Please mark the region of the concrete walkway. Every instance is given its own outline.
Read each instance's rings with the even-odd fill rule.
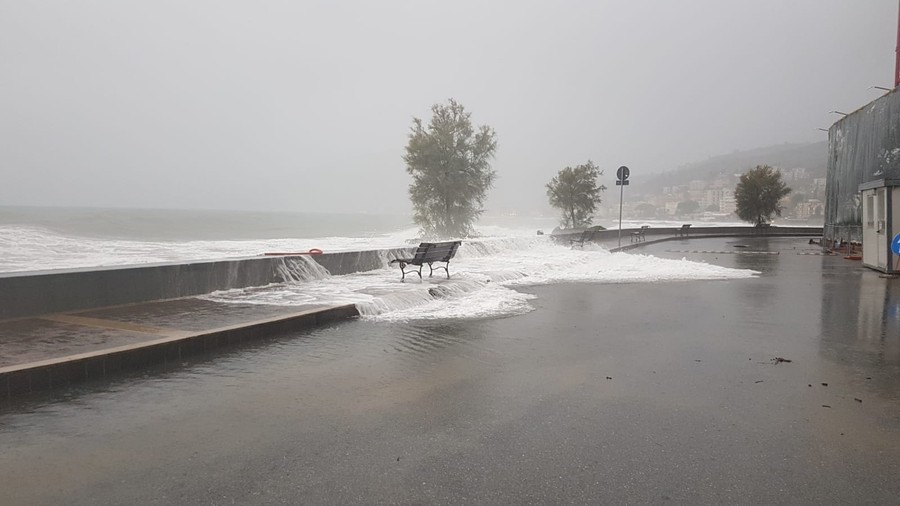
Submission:
[[[152,364],[179,361],[185,356],[230,344],[290,331],[358,314],[354,305],[325,305],[279,306],[247,304],[227,304],[196,298],[185,298],[87,310],[0,321],[0,401],[80,381],[104,377],[109,374]]]
[[[144,504],[437,504],[649,504],[732,505],[897,504],[900,481],[900,284],[838,255],[805,255],[811,248],[804,239],[741,239],[660,243],[640,250],[666,259],[687,259],[760,272],[757,277],[731,280],[609,284],[579,283],[524,287],[535,310],[516,317],[380,322],[357,319],[172,369],[95,384],[0,409],[0,479],[5,504]]]
[[[255,339],[357,315],[354,305],[324,305],[282,306],[247,304],[226,304],[193,297],[49,314],[23,318],[0,320],[0,402],[41,391],[158,363],[180,362],[183,356],[206,351],[225,345]],[[635,229],[622,230],[622,243],[620,248],[617,229],[597,232],[590,242],[616,252],[646,247],[668,241],[686,242],[702,238],[782,236],[786,234],[821,235],[821,228],[775,227],[761,231],[750,227],[697,227],[685,238],[675,228],[647,229],[645,241],[632,242],[631,232]],[[567,241],[569,236],[559,235],[556,240]]]

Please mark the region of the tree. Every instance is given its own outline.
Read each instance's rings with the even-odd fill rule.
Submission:
[[[482,212],[488,189],[492,187],[495,176],[490,164],[496,149],[495,131],[488,126],[473,127],[470,116],[463,106],[451,98],[448,104],[436,104],[431,107],[432,118],[426,127],[420,118],[414,118],[404,158],[408,171],[413,180],[409,187],[409,195],[414,208],[414,221],[420,228],[423,235],[430,237],[468,237],[474,234],[473,225]]]
[[[600,193],[607,188],[603,185],[597,186],[597,178],[604,173],[589,159],[586,164],[564,168],[546,185],[547,193],[551,206],[560,209],[562,213],[561,225],[565,228],[583,227],[590,225],[597,205],[601,202]]]
[[[682,215],[694,213],[700,209],[700,205],[698,202],[691,200],[687,200],[678,203],[676,209],[676,214],[680,216]]]
[[[780,172],[767,165],[757,166],[741,175],[735,191],[737,214],[740,219],[753,223],[758,227],[770,221],[774,215],[780,216],[782,209],[779,201],[792,191],[782,180]]]

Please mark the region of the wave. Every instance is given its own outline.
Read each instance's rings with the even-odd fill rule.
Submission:
[[[563,283],[584,282],[608,284],[671,281],[738,279],[756,276],[756,271],[729,268],[686,260],[665,259],[642,254],[614,253],[595,245],[574,249],[558,245],[545,237],[508,237],[466,241],[450,264],[451,279],[446,279],[442,273],[419,280],[415,275],[402,283],[396,267],[342,276],[312,276],[260,289],[223,291],[208,295],[208,299],[223,302],[288,305],[327,304],[355,304],[363,318],[380,321],[496,317],[522,314],[531,310],[531,295],[518,291],[517,287]]]
[[[410,227],[362,237],[328,236],[321,237],[231,240],[159,241],[89,237],[65,234],[49,228],[30,225],[0,225],[0,272],[21,272],[57,269],[103,267],[153,263],[210,260],[255,256],[268,252],[282,252],[305,251],[315,248],[328,252],[385,249],[419,243],[418,229]],[[519,237],[535,234],[532,228],[478,227],[482,237]]]
[[[309,257],[289,258],[279,270],[280,283],[268,286],[218,292],[205,296],[211,300],[233,303],[302,306],[312,304],[355,304],[364,318],[378,320],[469,318],[508,316],[530,311],[532,296],[516,289],[523,286],[573,282],[620,283],[748,278],[756,275],[753,271],[726,268],[694,261],[666,259],[631,253],[612,253],[597,245],[585,245],[584,249],[574,249],[556,244],[547,235],[536,235],[533,229],[491,226],[480,229],[481,239],[465,241],[450,264],[451,279],[446,279],[440,271],[433,277],[419,281],[415,275],[402,284],[397,268],[389,268],[385,256],[382,269],[335,277]],[[36,226],[0,225],[0,272],[139,264],[153,262],[174,262],[255,256],[268,251],[304,251],[315,247],[329,252],[391,248],[417,242],[415,229],[410,228],[370,237],[327,237],[308,239],[280,239],[225,241],[141,241],[70,236]]]

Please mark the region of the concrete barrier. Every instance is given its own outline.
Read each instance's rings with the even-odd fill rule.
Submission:
[[[323,266],[330,274],[339,275],[384,268],[391,259],[412,254],[415,248],[397,248],[393,249],[326,253],[321,255],[267,256],[182,263],[168,263],[85,269],[73,269],[20,273],[0,273],[0,320],[54,313],[194,296],[222,290],[260,286],[294,280],[305,275],[304,266],[309,276],[315,276],[315,265]]]
[[[67,386],[86,381],[106,378],[156,364],[179,364],[187,357],[254,340],[340,320],[358,315],[355,305],[351,304],[290,313],[262,320],[253,321],[174,337],[166,337],[151,341],[6,367],[0,367],[0,407],[6,401],[40,392]]]
[[[645,237],[647,241],[654,242],[695,238],[730,237],[821,237],[823,233],[823,227],[770,226],[761,228],[752,226],[724,226],[720,227],[691,227],[687,237],[679,236],[681,227],[651,227],[645,230]],[[591,242],[604,242],[617,240],[619,233],[619,229],[608,229],[594,232],[590,239]],[[635,228],[623,229],[621,234],[623,250],[638,247],[645,243],[637,243],[631,244],[631,233],[641,229]],[[552,235],[553,239],[560,243],[570,244],[573,239],[581,238],[582,231],[567,233],[557,233]]]

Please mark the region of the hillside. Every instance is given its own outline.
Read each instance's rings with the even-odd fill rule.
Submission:
[[[787,169],[801,167],[808,169],[816,177],[825,177],[827,162],[827,141],[813,143],[788,143],[712,157],[706,160],[684,165],[676,169],[649,177],[647,183],[640,189],[654,194],[664,187],[686,184],[693,180],[701,180],[710,181],[720,174],[739,174],[757,165],[769,165]]]

